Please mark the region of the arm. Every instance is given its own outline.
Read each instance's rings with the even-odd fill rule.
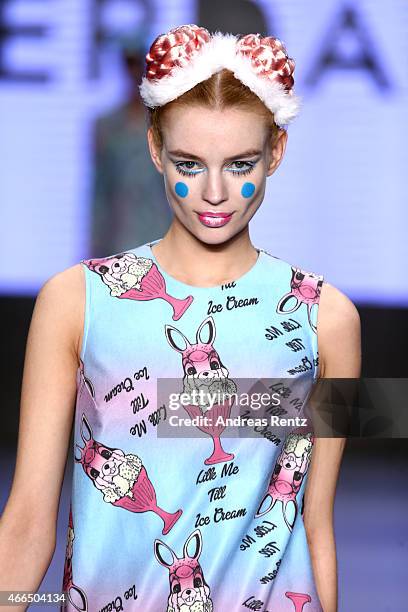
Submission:
[[[337,612],[338,589],[337,584],[337,566],[333,519],[333,510],[336,486],[342,456],[345,444],[345,438],[316,438],[314,445],[305,492],[304,523],[310,551],[317,590],[324,612]],[[360,319],[356,307],[344,294],[330,284],[325,282],[322,287],[318,318],[319,378],[358,378],[361,373],[361,356]]]
[[[27,340],[21,393],[19,431],[16,466],[11,490],[0,521],[0,591],[20,590],[37,591],[41,583],[54,554],[56,539],[56,526],[60,496],[73,418],[76,394],[76,373],[83,326],[85,286],[80,263],[54,276],[45,283],[37,296]],[[25,610],[27,606],[7,607],[3,610]]]

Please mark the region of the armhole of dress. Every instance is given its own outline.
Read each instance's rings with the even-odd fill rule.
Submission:
[[[80,260],[83,267],[85,279],[85,301],[84,324],[83,329],[82,344],[80,354],[80,359],[84,362],[85,358],[90,321],[91,302],[90,281],[89,276],[90,272],[88,267],[85,262],[85,260]]]
[[[312,338],[311,344],[312,346],[312,351],[314,362],[319,358],[318,349],[318,318],[320,306],[320,300],[321,290],[323,286],[324,282],[324,276],[319,274],[319,278],[322,283],[316,304],[311,313],[311,319],[316,331],[311,330]],[[320,362],[318,365],[314,365],[313,372],[313,384],[317,382],[319,371]]]

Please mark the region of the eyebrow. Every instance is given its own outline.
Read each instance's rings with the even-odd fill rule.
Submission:
[[[202,161],[199,156],[189,153],[180,149],[175,149],[177,150],[168,151],[169,154],[176,157],[180,157],[193,160]],[[248,150],[233,156],[224,159],[224,161],[228,161],[239,158],[254,157],[252,156],[258,155],[262,153],[262,151],[257,149],[248,149]]]

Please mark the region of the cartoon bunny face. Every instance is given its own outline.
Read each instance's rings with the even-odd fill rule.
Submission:
[[[208,596],[209,592],[209,588],[205,583],[201,568],[200,566],[194,568],[186,566],[177,568],[174,573],[170,575],[170,586],[171,594],[176,596],[177,603],[180,607],[183,604],[190,606],[195,603],[203,601],[203,591],[205,596]]]
[[[156,558],[160,564],[168,568],[169,572],[170,593],[168,600],[168,611],[179,612],[189,612],[193,610],[198,610],[201,612],[211,612],[213,608],[210,596],[210,589],[204,578],[203,572],[200,564],[198,560],[202,549],[202,538],[200,530],[196,529],[187,539],[183,548],[183,556],[179,559],[174,551],[166,544],[160,540],[156,539],[154,543],[154,550]],[[196,546],[192,555],[189,554],[188,548],[191,543]],[[171,560],[166,560],[162,554],[162,548],[163,552],[171,555]]]
[[[229,378],[229,371],[222,363],[218,353],[213,345],[215,338],[215,323],[212,316],[208,316],[199,326],[196,333],[196,342],[192,343],[180,330],[170,325],[165,325],[165,335],[171,347],[182,355],[182,364],[184,373],[183,382],[183,393],[187,394],[193,391],[205,392],[206,398],[200,400],[200,406],[203,411],[209,409],[210,403],[210,396],[217,396],[222,397],[223,394],[234,394],[237,389],[234,381]],[[206,330],[208,334],[208,339],[204,340]]]
[[[77,443],[75,454],[75,461],[81,463],[86,474],[96,484],[111,483],[114,476],[118,474],[120,467],[124,460],[125,456],[124,452],[120,449],[111,448],[93,439],[91,427],[83,414],[81,426],[81,436],[85,446],[81,448]]]
[[[301,458],[297,458],[293,452],[289,453],[284,453],[281,462],[284,467],[289,470],[295,470],[297,466],[301,464]]]
[[[110,258],[106,258],[97,263],[93,267],[94,271],[103,276],[109,273],[110,277],[120,280],[121,276],[123,272],[127,271],[129,264],[129,259],[124,254],[120,254]]]
[[[200,380],[204,381],[214,379],[223,379],[227,378],[229,374],[228,370],[222,363],[218,353],[213,345],[216,333],[214,319],[209,315],[199,326],[196,333],[196,343],[190,343],[189,339],[178,329],[169,325],[165,325],[165,335],[171,347],[182,355],[182,362],[185,380]],[[208,339],[206,342],[203,337],[206,329],[208,333]]]
[[[291,287],[292,295],[294,296],[302,302],[311,305],[317,302],[320,295],[322,280],[319,276],[311,272],[306,272],[300,268],[292,267],[292,276],[290,285]]]
[[[115,451],[106,447],[101,447],[95,455],[90,466],[87,467],[87,474],[94,481],[100,477],[107,482],[112,482],[112,478],[119,473],[119,467],[124,461],[118,456],[124,452],[119,449],[115,449]]]
[[[120,254],[105,258],[90,260],[87,265],[93,271],[100,275],[104,283],[108,285],[113,291],[113,295],[121,295],[122,292],[134,288],[139,288],[140,282],[150,269],[153,263],[151,259],[143,257],[138,257],[133,253],[126,252]]]
[[[187,378],[200,379],[226,378],[229,372],[226,367],[222,365],[219,355],[214,349],[210,352],[203,350],[199,347],[196,347],[195,349],[187,353],[186,357],[183,360],[183,365],[184,373]]]

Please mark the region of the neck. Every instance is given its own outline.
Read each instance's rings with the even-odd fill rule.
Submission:
[[[191,233],[175,219],[169,229],[160,242],[152,247],[153,252],[160,266],[170,275],[184,283],[200,286],[212,286],[224,284],[245,274],[256,262],[258,254],[250,239],[248,225],[240,233],[221,243],[211,244],[202,241]]]

